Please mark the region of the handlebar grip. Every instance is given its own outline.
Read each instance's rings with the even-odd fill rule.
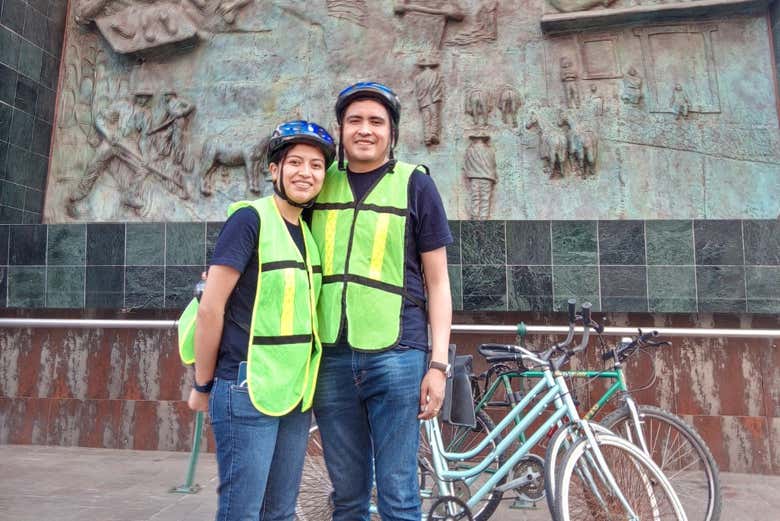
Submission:
[[[576,309],[576,299],[569,299],[568,302],[568,313],[569,323],[572,324],[576,321],[576,317],[575,313]]]
[[[582,304],[581,309],[581,313],[583,322],[586,326],[590,324],[590,317],[592,304],[590,302],[586,302]]]
[[[654,330],[647,333],[640,335],[638,339],[636,340],[640,343],[645,342],[652,338],[653,338],[659,335],[658,330]]]

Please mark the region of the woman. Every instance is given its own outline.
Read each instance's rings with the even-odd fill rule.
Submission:
[[[191,410],[208,411],[216,441],[220,482],[217,521],[293,519],[310,423],[310,410],[322,350],[316,332],[316,303],[321,282],[320,258],[308,228],[301,218],[302,209],[310,206],[321,189],[327,168],[336,154],[332,137],[317,124],[296,120],[277,127],[269,142],[269,159],[275,194],[255,201],[241,201],[230,206],[211,261],[206,286],[199,306],[195,329],[195,384],[188,401]]]

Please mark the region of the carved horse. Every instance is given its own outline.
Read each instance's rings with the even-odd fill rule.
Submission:
[[[544,169],[546,173],[552,177],[563,177],[565,166],[567,159],[568,145],[566,133],[558,125],[539,116],[539,110],[531,110],[524,126],[527,130],[536,127],[539,129],[539,150],[540,158],[546,162]]]
[[[218,166],[236,167],[241,166],[245,168],[247,183],[250,191],[256,194],[261,193],[260,175],[266,161],[268,137],[254,143],[242,143],[237,141],[234,136],[218,135],[207,139],[203,146],[201,158],[201,167],[199,171],[200,187],[201,193],[205,196],[210,196],[214,189],[214,172]]]
[[[595,173],[595,166],[598,155],[598,140],[597,133],[589,126],[587,121],[583,122],[577,122],[572,119],[568,113],[561,111],[559,114],[559,121],[558,123],[561,128],[568,128],[567,136],[568,140],[568,152],[570,157],[583,177],[587,177]]]
[[[485,92],[479,89],[472,89],[466,94],[464,110],[466,114],[472,117],[475,125],[479,125],[481,119],[483,125],[487,126],[489,113],[492,109],[489,97]]]

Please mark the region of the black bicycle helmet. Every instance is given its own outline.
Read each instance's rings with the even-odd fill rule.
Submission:
[[[283,177],[283,167],[286,156],[292,146],[299,143],[308,144],[318,147],[322,152],[325,158],[325,169],[327,169],[333,161],[336,153],[334,140],[325,129],[315,123],[302,120],[295,120],[280,124],[274,130],[268,143],[268,162],[277,164],[279,168],[278,182],[273,185],[276,194],[293,206],[300,208],[310,208],[314,203],[314,199],[303,203],[297,203],[288,197],[284,188]]]
[[[399,138],[399,128],[401,105],[399,98],[392,89],[380,83],[374,82],[359,82],[344,89],[339,93],[335,106],[335,110],[338,124],[341,128],[346,109],[352,102],[363,99],[372,99],[378,101],[387,109],[391,119],[391,130],[392,140],[390,148],[390,159],[393,160],[393,149]],[[344,157],[342,141],[340,137],[338,147],[339,169],[344,171]]]

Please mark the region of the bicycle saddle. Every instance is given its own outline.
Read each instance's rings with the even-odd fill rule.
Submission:
[[[517,346],[509,344],[481,344],[478,348],[479,353],[485,358],[488,363],[515,362],[524,367],[524,366],[521,354],[517,350]]]

